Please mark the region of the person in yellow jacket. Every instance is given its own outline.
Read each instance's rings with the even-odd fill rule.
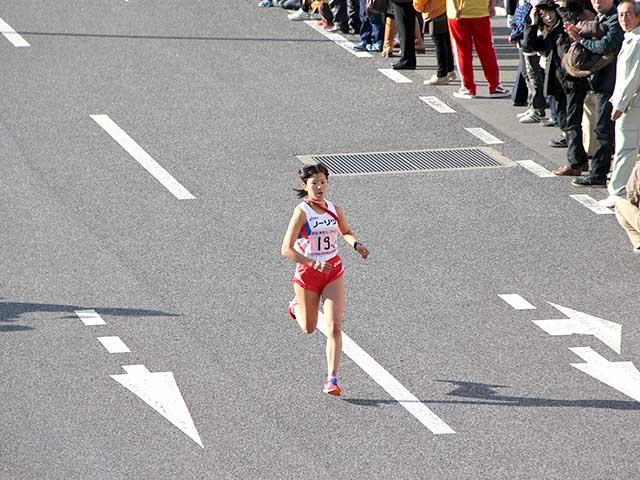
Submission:
[[[429,26],[436,52],[437,68],[437,73],[433,75],[430,79],[424,81],[424,85],[444,85],[455,79],[453,56],[450,35],[448,27],[446,11],[446,0],[413,0],[414,9],[422,14],[425,24]]]
[[[453,94],[457,98],[469,99],[476,97],[476,88],[472,60],[472,51],[474,46],[480,60],[485,77],[489,85],[489,96],[493,98],[507,97],[511,94],[500,85],[498,64],[493,42],[490,20],[490,16],[495,16],[495,0],[446,0],[448,23],[461,80],[463,86]]]

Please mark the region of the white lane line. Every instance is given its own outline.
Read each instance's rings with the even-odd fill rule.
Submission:
[[[593,212],[597,214],[613,214],[615,213],[612,209],[605,207],[599,205],[593,198],[588,195],[584,194],[580,194],[578,195],[570,195],[570,197],[577,201],[587,208]]]
[[[519,295],[515,294],[500,294],[499,297],[512,307],[517,310],[536,309],[536,307],[531,304]]]
[[[177,198],[183,200],[194,199],[195,197],[187,190],[172,176],[152,158],[149,154],[132,139],[114,122],[106,115],[91,115],[91,118],[97,123],[143,167]]]
[[[359,58],[372,58],[372,55],[370,53],[366,52],[357,51],[353,49],[354,44],[346,39],[341,35],[334,32],[328,32],[324,30],[319,27],[319,21],[307,20],[303,22],[336,44],[346,50],[350,53]]]
[[[412,80],[411,80],[397,71],[392,69],[378,69],[379,73],[380,72],[392,80],[397,83],[413,83]]]
[[[30,47],[30,44],[9,25],[0,17],[0,32],[4,35],[6,39],[10,42],[16,47]]]
[[[104,321],[100,316],[95,310],[76,310],[75,313],[86,326],[107,325]]]
[[[343,341],[343,352],[377,383],[385,390],[401,405],[434,434],[452,434],[456,432],[427,407],[401,384],[387,371],[350,338],[344,331],[342,335]],[[326,335],[326,329],[325,320],[323,314],[319,312],[318,328],[322,333]]]
[[[109,353],[130,353],[130,350],[118,336],[109,336],[105,337],[97,337],[100,342]]]
[[[469,128],[465,128],[468,132],[472,134],[481,140],[486,144],[503,144],[504,142],[499,139],[488,132],[484,129],[479,127],[473,127]]]
[[[517,161],[516,163],[533,173],[539,177],[547,178],[552,177],[557,177],[552,173],[543,167],[535,162],[531,160],[525,160],[521,161]]]
[[[418,98],[435,110],[440,113],[456,113],[454,109],[449,106],[436,97],[434,96],[421,96]]]

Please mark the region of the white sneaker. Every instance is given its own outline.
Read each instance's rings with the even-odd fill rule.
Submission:
[[[534,110],[531,108],[529,108],[523,112],[516,114],[516,118],[520,119],[521,118],[530,114]]]
[[[597,202],[599,206],[610,208],[611,208],[615,207],[618,202],[623,199],[623,198],[617,195],[609,195],[608,197],[604,199]]]
[[[448,76],[440,77],[438,77],[436,73],[428,79],[424,81],[424,85],[445,85],[449,84],[450,80],[449,80]]]
[[[471,94],[469,90],[464,87],[460,87],[460,89],[454,92],[453,95],[454,97],[462,99],[471,99],[475,98],[475,95]]]
[[[455,81],[456,79],[456,75],[455,71],[452,71],[447,74],[447,78],[451,81]]]
[[[492,98],[503,98],[508,97],[511,95],[510,91],[505,89],[500,85],[498,85],[494,91],[490,92],[489,96]]]
[[[295,12],[291,14],[288,15],[287,18],[292,21],[298,21],[309,20],[312,16],[307,12],[301,9],[300,9]]]
[[[547,118],[540,115],[534,111],[532,111],[527,115],[519,118],[519,122],[523,124],[529,124],[540,123],[541,119],[545,118]]]

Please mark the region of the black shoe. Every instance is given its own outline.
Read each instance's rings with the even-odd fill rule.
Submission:
[[[340,31],[344,34],[349,34],[350,30],[349,26],[346,24],[341,24],[343,25],[339,25]]]
[[[523,107],[528,106],[528,103],[526,102],[514,102],[513,105],[515,107]]]
[[[394,63],[391,65],[392,69],[397,70],[415,70],[416,66],[415,63],[411,63],[407,61],[401,61]]]
[[[557,139],[553,139],[548,142],[548,145],[553,148],[567,148],[568,146],[566,138],[564,136]]]
[[[576,186],[585,187],[599,187],[601,188],[606,187],[606,179],[600,180],[595,179],[589,175],[585,177],[577,177],[572,181],[572,185]]]

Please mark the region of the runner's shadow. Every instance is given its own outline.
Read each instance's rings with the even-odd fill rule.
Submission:
[[[446,395],[469,400],[408,400],[408,402],[420,402],[424,404],[484,405],[491,406],[522,407],[561,407],[584,408],[594,408],[618,410],[640,410],[640,403],[635,401],[605,400],[569,400],[501,395],[497,393],[496,388],[509,388],[508,386],[449,380],[436,380],[440,382],[451,383],[457,387]],[[345,398],[342,400],[355,405],[377,407],[385,405],[399,403],[395,400]]]
[[[63,314],[59,319],[70,319],[79,320],[74,311],[79,310],[92,309],[102,315],[120,316],[129,317],[175,317],[180,315],[159,311],[153,310],[118,308],[108,307],[92,307],[72,305],[30,303],[16,302],[9,302],[0,300],[0,332],[7,332],[33,330],[33,327],[13,324],[26,314],[37,313],[58,313]]]

